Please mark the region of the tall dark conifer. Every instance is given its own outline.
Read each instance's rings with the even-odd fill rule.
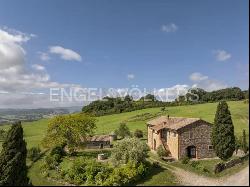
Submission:
[[[246,155],[247,151],[248,153],[248,147],[246,137],[246,133],[245,129],[243,129],[242,140],[242,149]]]
[[[0,155],[0,186],[22,186],[29,185],[29,179],[27,176],[26,156],[27,154],[26,143],[23,138],[23,130],[21,124],[21,122],[17,122],[12,125],[12,126],[8,133],[4,143],[3,142],[3,147],[2,151]]]
[[[214,124],[212,132],[212,142],[216,155],[223,160],[225,160],[231,157],[232,156],[235,149],[235,143],[234,128],[230,112],[227,104],[225,101],[221,101],[218,105],[214,121]]]

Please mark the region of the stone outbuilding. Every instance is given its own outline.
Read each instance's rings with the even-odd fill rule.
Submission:
[[[92,149],[96,149],[111,148],[112,146],[112,142],[116,140],[117,138],[118,137],[114,134],[112,133],[109,135],[98,135],[92,136],[87,138],[86,145],[87,148]]]
[[[194,158],[198,159],[205,158],[210,158],[215,156],[211,142],[211,138],[212,124],[199,118],[194,118],[172,117],[162,116],[147,122],[148,138],[148,144],[151,149],[152,150],[156,151],[159,146],[162,145],[169,152],[171,157],[177,160],[187,156],[190,158]]]

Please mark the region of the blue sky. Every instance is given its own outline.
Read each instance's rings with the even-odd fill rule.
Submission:
[[[48,82],[55,82],[59,84],[76,84],[85,87],[101,87],[106,88],[111,87],[120,88],[135,85],[145,88],[168,88],[177,85],[196,85],[207,90],[212,90],[230,86],[238,86],[244,89],[248,89],[248,79],[249,55],[248,51],[249,41],[248,35],[249,31],[248,18],[248,0],[163,0],[154,1],[144,0],[127,1],[115,0],[72,0],[38,0],[34,1],[28,0],[23,1],[13,0],[0,0],[0,29],[12,36],[18,36],[18,32],[22,32],[21,37],[29,37],[28,41],[14,42],[25,51],[25,59],[23,63],[30,76],[33,72],[31,66],[38,65],[44,68],[39,71],[47,71],[39,74],[50,76]],[[19,91],[6,86],[2,86],[0,81],[0,91],[4,92],[23,91],[21,85]],[[46,86],[31,86],[29,91],[46,90]],[[66,49],[70,50],[69,58],[61,58]],[[41,55],[48,57],[48,59],[41,59]]]

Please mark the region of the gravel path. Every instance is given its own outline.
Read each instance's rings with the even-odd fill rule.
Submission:
[[[197,186],[205,186],[203,185],[210,186],[249,186],[249,167],[247,167],[235,174],[228,177],[223,177],[219,179],[216,179],[198,175],[194,173],[183,170],[184,169],[176,168],[172,169],[173,172],[176,176],[179,181],[184,185]]]
[[[182,185],[195,186],[249,186],[249,166],[248,166],[239,172],[228,177],[223,177],[218,179],[202,176],[192,172],[176,167],[170,166],[166,164],[161,162],[161,165],[167,169],[171,170],[176,176],[178,180]],[[158,160],[150,159],[156,161]]]

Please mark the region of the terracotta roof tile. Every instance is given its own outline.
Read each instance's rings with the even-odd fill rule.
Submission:
[[[88,136],[87,141],[110,141],[110,139],[109,135],[94,135],[96,136],[89,137]]]
[[[151,128],[157,131],[164,128],[168,128],[170,129],[177,130],[202,119],[198,118],[191,118],[177,117],[173,117],[161,116],[161,117],[154,119],[146,123],[151,126]]]

